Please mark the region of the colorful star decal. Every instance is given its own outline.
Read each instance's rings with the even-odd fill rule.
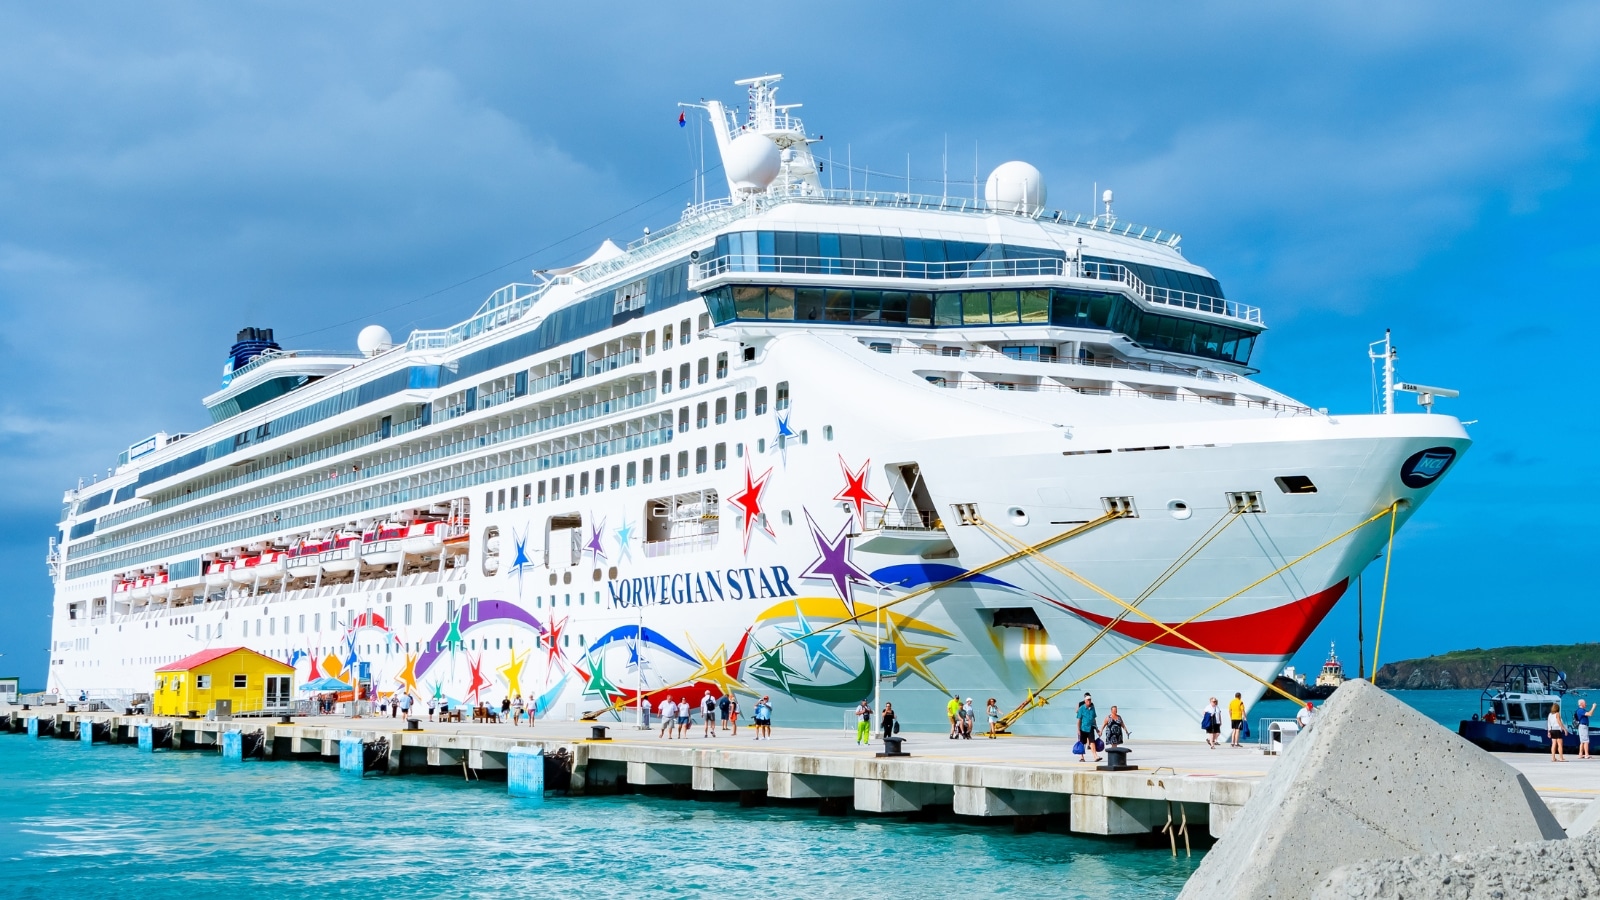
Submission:
[[[756,676],[762,681],[769,684],[786,693],[790,693],[789,677],[802,677],[799,672],[788,666],[782,659],[782,646],[776,646],[770,650],[752,636],[751,641],[759,658],[751,663],[750,668],[766,670],[771,676]]]
[[[865,485],[870,473],[870,459],[867,460],[857,472],[852,472],[841,454],[838,461],[846,481],[846,487],[832,499],[849,502],[854,508],[855,520],[861,527],[865,528],[864,506],[886,507],[884,503],[876,498]]]
[[[625,696],[624,692],[611,683],[605,674],[603,660],[598,657],[590,657],[586,659],[587,672],[579,672],[585,678],[586,684],[583,695],[599,695],[603,701],[609,704],[618,696]]]
[[[522,694],[520,679],[523,668],[530,653],[525,652],[519,656],[514,649],[511,653],[511,660],[506,666],[500,667],[497,671],[503,678],[507,686],[507,695],[514,696]]]
[[[568,618],[557,619],[551,617],[548,633],[544,636],[547,651],[546,678],[546,684],[554,672],[566,665],[561,645],[563,631],[568,622]]]
[[[416,678],[415,666],[419,658],[418,654],[406,653],[404,666],[396,678],[396,682],[405,688],[407,693],[414,694],[419,693]]]
[[[798,644],[804,649],[811,676],[816,677],[823,662],[828,662],[847,672],[852,671],[846,663],[838,657],[833,648],[844,637],[840,631],[833,629],[821,632],[813,631],[803,614],[799,614],[796,627],[779,626],[776,630],[786,638]]]
[[[359,659],[357,654],[354,634],[353,632],[346,638],[346,654],[343,662],[344,666],[354,672]]]
[[[616,530],[614,534],[619,546],[619,561],[631,561],[631,544],[635,527],[624,518],[622,527]]]
[[[795,436],[795,432],[791,430],[789,423],[790,415],[776,414],[777,433],[777,437],[781,439]]]
[[[760,478],[755,478],[747,455],[745,484],[741,490],[731,495],[728,499],[729,503],[740,510],[744,517],[743,530],[743,545],[745,553],[748,554],[749,542],[752,529],[756,527],[763,512],[762,497],[768,479],[773,471],[770,467]],[[775,537],[775,533],[769,524],[761,524],[762,529],[770,536]]]
[[[739,680],[728,672],[728,663],[726,645],[719,645],[714,654],[708,655],[701,651],[690,636],[688,641],[691,651],[697,660],[698,668],[687,680],[688,683],[708,682],[716,685],[722,694],[729,696],[740,686]]]
[[[830,581],[851,615],[855,613],[850,585],[854,583],[866,585],[876,584],[870,574],[855,565],[850,559],[851,545],[849,530],[851,523],[847,521],[832,539],[826,536],[806,510],[806,517],[819,557],[800,575],[802,579]]]
[[[912,674],[919,676],[944,694],[950,693],[929,668],[930,664],[948,654],[948,647],[915,644],[906,639],[905,634],[896,624],[892,616],[885,615],[883,640],[896,644],[897,669],[894,684],[898,685]],[[873,633],[853,629],[853,633],[863,641],[870,644],[875,640]]]
[[[597,525],[592,526],[590,539],[584,546],[591,554],[591,565],[597,565],[599,560],[607,558],[604,548],[603,537],[605,525],[605,519],[601,519]],[[591,511],[591,520],[593,520],[593,515]]]
[[[482,673],[483,658],[481,654],[475,659],[469,656],[468,661],[470,672],[470,679],[467,691],[467,697],[475,702],[480,701],[482,689],[489,686],[490,682]]]
[[[317,660],[313,657],[308,657],[309,661],[309,669],[308,680],[313,681],[323,677],[319,669]]]
[[[526,552],[527,533],[518,536],[513,529],[513,538],[515,546],[515,556],[509,571],[516,572],[519,576],[527,569],[533,567],[531,561]]]
[[[450,621],[443,643],[452,654],[457,650],[461,648],[464,642],[459,625],[460,620],[465,617],[467,611],[463,609],[459,615]]]

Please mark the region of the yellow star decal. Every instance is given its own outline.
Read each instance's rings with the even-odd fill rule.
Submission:
[[[511,650],[511,662],[497,670],[504,678],[507,683],[507,694],[512,696],[521,695],[520,680],[523,667],[531,651],[525,652],[519,657],[516,651]]]
[[[396,681],[405,688],[407,693],[415,695],[420,695],[416,679],[415,666],[419,658],[417,654],[406,653],[404,667],[396,677]]]
[[[728,664],[726,644],[720,645],[714,654],[708,656],[699,649],[691,636],[686,639],[700,667],[685,682],[690,684],[701,681],[706,681],[717,685],[724,695],[731,695],[737,688],[753,695],[754,693],[743,687],[738,680],[727,671]]]
[[[891,616],[885,623],[884,640],[896,644],[897,670],[894,683],[898,684],[911,674],[915,674],[946,694],[950,693],[928,666],[947,653],[948,647],[914,644],[907,640]],[[851,629],[857,637],[869,645],[875,642],[874,634],[855,629]]]

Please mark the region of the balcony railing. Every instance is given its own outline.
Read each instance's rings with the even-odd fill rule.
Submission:
[[[701,533],[681,536],[659,541],[646,541],[643,545],[646,558],[655,558],[672,555],[679,555],[713,549],[717,541],[718,531],[710,531]]]
[[[928,262],[893,260],[750,254],[728,254],[698,263],[691,280],[698,281],[730,273],[765,273],[942,280],[970,278],[1017,277],[1033,276],[1046,277],[1062,276],[1066,270],[1066,262],[1053,258],[982,260],[963,262]]]
[[[866,509],[866,530],[872,531],[881,530],[923,531],[943,530],[942,523],[933,512],[914,508],[905,509],[892,507],[885,509]]]

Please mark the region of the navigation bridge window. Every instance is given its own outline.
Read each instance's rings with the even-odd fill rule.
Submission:
[[[1248,363],[1257,334],[1256,330],[1145,311],[1120,294],[1070,289],[920,292],[743,285],[717,288],[704,295],[715,322],[720,325],[735,321],[812,322],[901,327],[964,327],[1045,325],[1120,332],[1146,348],[1203,357],[1243,365]]]

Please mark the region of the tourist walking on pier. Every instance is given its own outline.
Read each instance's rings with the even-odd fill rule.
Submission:
[[[500,715],[499,720],[502,722],[509,720],[512,707],[512,702],[509,695],[502,698],[500,709]]]
[[[963,739],[970,740],[972,736],[975,714],[973,707],[973,699],[968,697],[960,711],[961,727],[961,735]]]
[[[1245,715],[1245,707],[1241,693],[1236,692],[1233,699],[1229,702],[1229,716],[1231,723],[1231,732],[1230,745],[1237,748],[1242,746],[1240,742]]]
[[[1131,736],[1131,730],[1127,726],[1125,720],[1121,717],[1117,706],[1113,705],[1103,723],[1102,731],[1105,737],[1105,743],[1107,747],[1113,747],[1120,746],[1126,736]]]
[[[763,696],[754,707],[753,717],[756,733],[756,740],[770,740],[771,710],[770,700],[768,696]]]
[[[716,729],[717,707],[716,699],[708,689],[704,695],[702,702],[702,708],[704,719],[704,726],[703,737],[716,737]]]
[[[1566,761],[1564,755],[1564,740],[1567,730],[1562,719],[1559,703],[1553,703],[1547,721],[1547,735],[1551,744],[1551,761]]]
[[[641,720],[641,725],[644,730],[648,730],[650,726],[651,706],[649,699],[641,694],[639,698],[639,703],[638,707]]]
[[[1201,727],[1207,736],[1206,741],[1209,748],[1215,749],[1218,743],[1221,729],[1221,712],[1216,697],[1211,697],[1208,705],[1203,711],[1201,719]]]
[[[857,745],[866,745],[870,742],[871,721],[873,717],[872,706],[864,699],[859,703],[855,713],[857,719],[856,740]]]
[[[725,693],[719,698],[718,705],[722,730],[729,730],[730,701],[729,693]]]
[[[1079,756],[1079,761],[1086,761],[1083,754],[1087,753],[1093,756],[1093,762],[1099,762],[1098,750],[1094,744],[1097,727],[1097,713],[1091,696],[1086,693],[1077,710],[1077,719],[1080,743],[1083,749]]]
[[[998,736],[999,713],[996,698],[992,697],[986,701],[986,714],[989,726],[987,735],[990,739],[994,739]]]
[[[899,728],[897,718],[892,707],[892,703],[885,702],[880,724],[882,738],[886,739],[899,732]]]
[[[687,739],[687,733],[692,723],[692,709],[691,705],[686,698],[679,703],[677,708],[678,718],[678,739]]]
[[[437,705],[436,698],[429,697],[428,706],[428,719],[430,722],[434,721]]]
[[[670,696],[665,699],[661,707],[661,729],[659,737],[670,739],[670,732],[675,727],[676,705],[674,699]]]
[[[412,695],[408,692],[402,696],[401,711],[409,719],[414,701]]]
[[[950,740],[959,738],[960,724],[960,716],[961,702],[958,696],[952,695],[947,704],[947,715],[951,728],[949,736]]]
[[[1586,707],[1586,702],[1580,698],[1577,704],[1577,708],[1574,715],[1574,722],[1577,733],[1580,759],[1591,759],[1589,749],[1589,724],[1592,707]]]
[[[738,721],[739,715],[739,703],[736,695],[730,692],[726,698],[728,702],[728,714],[732,735],[737,736]]]
[[[525,701],[519,691],[515,696],[512,702],[512,722],[513,726],[519,725],[525,713],[526,707]]]

